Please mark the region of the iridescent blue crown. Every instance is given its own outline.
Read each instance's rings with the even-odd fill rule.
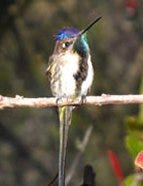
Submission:
[[[63,40],[61,39],[71,38],[75,36],[79,33],[79,30],[73,27],[69,28],[66,28],[60,29],[58,33],[55,38],[56,41]]]

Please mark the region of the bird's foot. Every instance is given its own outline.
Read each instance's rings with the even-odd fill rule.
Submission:
[[[86,102],[86,95],[81,95],[80,105],[81,104],[87,103]]]
[[[63,101],[67,102],[67,103],[72,101],[73,99],[72,98],[65,95],[62,96],[58,97],[57,96],[56,103],[57,104],[59,104],[65,102]]]
[[[60,96],[56,98],[56,104],[62,103],[64,101],[62,100],[66,98],[66,96],[64,95],[62,96]]]

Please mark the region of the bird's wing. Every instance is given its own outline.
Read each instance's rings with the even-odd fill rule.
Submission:
[[[49,63],[47,69],[46,70],[46,74],[49,80],[51,80],[51,77],[53,73],[54,63],[54,58],[51,56],[49,59]]]

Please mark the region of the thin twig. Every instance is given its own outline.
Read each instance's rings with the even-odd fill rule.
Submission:
[[[53,185],[57,179],[58,177],[58,173],[57,173],[54,178],[50,181],[50,184],[49,182],[47,186],[53,186]]]
[[[65,183],[66,181],[66,186],[69,185],[70,182],[74,175],[74,173],[77,171],[75,171],[78,165],[82,155],[85,150],[86,147],[89,141],[93,128],[93,126],[90,126],[86,131],[83,139],[81,143],[80,144],[79,152],[77,154],[71,165],[72,165],[69,170],[69,172],[67,176],[66,175],[66,179]]]
[[[55,106],[72,105],[79,105],[84,104],[100,106],[104,105],[113,104],[143,104],[143,95],[111,95],[103,94],[100,96],[88,96],[84,102],[81,101],[81,98],[77,98],[73,100],[72,99],[62,98],[62,100],[59,100],[57,104],[57,99],[53,97],[47,98],[26,98],[18,95],[14,97],[5,97],[0,95],[0,109],[9,108],[20,108],[25,107],[42,108]]]

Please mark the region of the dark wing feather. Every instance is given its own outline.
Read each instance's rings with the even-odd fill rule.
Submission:
[[[51,80],[52,70],[52,69],[54,62],[53,57],[52,55],[49,59],[48,68],[47,66],[46,73],[47,78],[48,76],[49,82]]]

